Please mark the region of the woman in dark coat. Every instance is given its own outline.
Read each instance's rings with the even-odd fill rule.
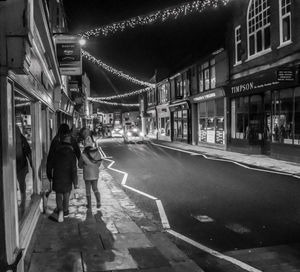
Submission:
[[[54,137],[51,143],[47,159],[47,166],[46,164],[47,172],[47,176],[49,180],[50,182],[51,180],[52,174],[51,172],[53,168],[54,156],[57,149],[60,145],[62,139],[66,134],[70,134],[70,130],[68,125],[63,123],[63,124],[60,125],[57,135]],[[75,139],[76,138],[71,137],[71,141],[73,149],[78,160],[80,159],[81,153],[80,149]]]
[[[68,134],[63,137],[60,144],[57,148],[55,152],[52,165],[52,169],[49,169],[52,174],[51,178],[53,181],[53,189],[56,193],[56,201],[58,213],[58,222],[63,222],[64,215],[68,215],[69,211],[69,201],[70,193],[72,189],[72,183],[74,186],[74,188],[78,188],[77,169],[77,161],[76,157],[71,141],[71,136],[72,135]]]

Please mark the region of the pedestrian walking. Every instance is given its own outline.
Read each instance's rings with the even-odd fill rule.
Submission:
[[[55,152],[60,145],[63,135],[70,134],[70,130],[68,125],[64,123],[60,125],[57,135],[54,137],[51,143],[47,159],[47,165],[46,163],[47,172],[47,176],[50,181],[50,178],[48,177],[52,176],[51,171],[50,171],[53,167],[52,168],[53,163],[53,159],[55,154]],[[76,139],[71,136],[71,143],[76,156],[78,160],[79,160],[81,153],[80,149],[76,140]]]
[[[71,135],[68,130],[65,135],[61,135],[61,140],[59,146],[56,148],[51,166],[48,170],[49,170],[48,176],[49,180],[53,181],[53,189],[56,193],[56,202],[58,214],[58,222],[63,222],[64,218],[69,215],[69,203],[70,193],[72,189],[72,184],[74,185],[74,189],[78,188],[77,168],[76,163],[77,162],[75,153],[72,144]]]
[[[100,209],[101,204],[100,197],[100,193],[98,190],[99,168],[101,164],[102,158],[98,148],[94,146],[94,144],[90,136],[87,136],[84,141],[84,149],[81,155],[79,162],[79,168],[83,168],[83,178],[85,182],[86,191],[87,205],[87,209],[91,209],[92,205],[91,204],[91,187],[94,193],[97,203],[97,209]]]

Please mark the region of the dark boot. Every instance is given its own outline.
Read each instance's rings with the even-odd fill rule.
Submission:
[[[87,205],[85,206],[89,209],[93,208],[92,207],[91,198],[91,196],[86,196],[87,200]]]
[[[95,192],[95,195],[97,203],[97,209],[99,209],[101,207],[100,194],[99,192]]]

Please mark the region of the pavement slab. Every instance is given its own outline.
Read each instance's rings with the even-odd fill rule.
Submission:
[[[61,252],[48,252],[38,253],[34,252],[31,257],[31,261],[30,268],[28,272],[52,272],[57,271],[64,272],[62,271],[75,272],[83,272],[83,268],[82,263],[81,256],[80,252],[64,252],[64,254]]]
[[[148,247],[150,248],[130,248],[128,249],[133,258],[141,269],[147,268],[151,268],[166,267],[170,266],[168,261],[160,252],[157,248],[153,247]]]
[[[83,251],[82,253],[84,272],[101,271],[122,270],[129,269],[133,269],[137,268],[137,265],[127,250],[121,250],[105,250],[101,252],[97,251]]]
[[[114,239],[114,243],[113,247],[117,249],[118,248],[122,249],[133,248],[149,247],[153,247],[152,243],[146,238],[145,234],[139,233],[129,233],[123,234],[119,233],[121,234],[113,234]]]

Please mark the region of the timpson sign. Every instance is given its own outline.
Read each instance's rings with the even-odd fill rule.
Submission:
[[[262,74],[256,76],[248,77],[248,79],[240,80],[233,81],[233,84],[225,87],[226,95],[229,96],[238,96],[245,95],[253,93],[257,93],[272,90],[280,89],[295,86],[297,83],[297,76],[296,76],[286,70],[282,70],[278,71],[273,71],[268,73]]]

